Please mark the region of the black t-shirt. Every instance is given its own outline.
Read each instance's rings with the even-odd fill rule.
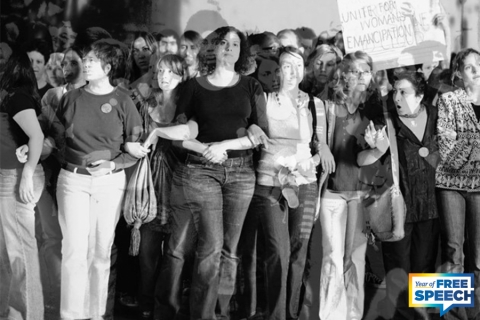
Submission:
[[[183,87],[178,100],[176,114],[176,120],[181,123],[186,123],[186,121],[194,117],[199,127],[199,133],[196,139],[203,143],[217,142],[246,136],[246,129],[252,124],[258,124],[258,110],[265,110],[266,103],[262,88],[258,81],[250,77],[240,76],[239,80],[234,85],[227,87],[218,87],[210,83],[206,77],[200,77],[189,80]],[[228,151],[229,158],[245,155],[245,151]]]
[[[53,86],[52,86],[48,83],[43,87],[38,89],[38,91],[40,98],[44,98],[43,97],[46,93],[49,90],[53,88]]]
[[[0,100],[0,115],[1,117],[0,132],[1,137],[0,142],[0,168],[5,169],[12,169],[24,167],[18,160],[15,153],[17,148],[28,143],[29,138],[13,118],[19,112],[29,109],[34,109],[37,116],[40,114],[40,104],[29,94],[24,90],[19,89],[8,94]]]

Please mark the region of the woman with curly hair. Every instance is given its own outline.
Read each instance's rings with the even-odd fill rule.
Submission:
[[[372,93],[372,58],[361,50],[347,55],[337,69],[339,78],[335,86],[335,91],[330,99],[326,101],[327,119],[328,123],[327,144],[333,155],[336,164],[335,171],[324,177],[325,181],[321,196],[320,217],[322,232],[323,257],[320,284],[320,319],[325,320],[331,319],[358,320],[362,318],[364,305],[364,280],[367,239],[363,232],[364,224],[362,201],[365,191],[365,183],[370,183],[366,170],[357,164],[357,155],[363,150],[369,148],[363,135],[376,110],[381,110],[381,101],[379,96]]]
[[[232,27],[221,27],[208,37],[215,61],[206,65],[207,75],[192,79],[186,83],[177,105],[177,120],[194,120],[198,125],[198,136],[190,135],[187,139],[195,138],[206,146],[202,152],[188,152],[184,165],[180,165],[174,173],[171,202],[173,207],[178,206],[184,209],[175,211],[176,217],[186,216],[187,220],[193,218],[198,236],[194,262],[190,298],[190,315],[192,319],[216,319],[216,304],[218,317],[227,317],[230,299],[234,291],[237,265],[239,260],[237,253],[238,242],[245,217],[254,189],[255,179],[251,149],[256,145],[247,137],[247,130],[250,125],[259,123],[259,109],[265,109],[265,100],[261,85],[254,79],[241,75],[248,67],[248,46],[244,34]],[[165,136],[167,128],[156,128],[155,136]],[[169,272],[182,272],[172,265]],[[175,222],[172,226],[172,234],[177,232]],[[174,250],[172,254],[183,254]]]

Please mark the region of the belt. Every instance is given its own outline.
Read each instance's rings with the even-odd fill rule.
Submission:
[[[67,163],[62,166],[62,168],[68,171],[78,174],[87,175],[91,175],[91,173],[85,167],[77,166],[73,164]],[[115,169],[111,171],[107,174],[112,174],[117,173],[123,171],[123,169]]]
[[[238,167],[249,166],[253,165],[252,155],[242,157],[230,158],[226,159],[223,163],[215,163],[208,161],[205,157],[196,155],[192,153],[188,153],[185,162],[187,164],[200,164],[210,166],[216,165],[226,167]]]

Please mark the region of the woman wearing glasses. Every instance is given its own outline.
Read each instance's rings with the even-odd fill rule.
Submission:
[[[372,83],[372,58],[364,52],[358,51],[345,56],[337,71],[339,77],[335,92],[326,103],[328,125],[327,142],[335,160],[336,169],[327,176],[322,193],[320,216],[322,231],[323,256],[320,285],[320,319],[325,320],[359,320],[363,317],[365,258],[367,239],[363,232],[364,222],[362,206],[364,168],[357,166],[357,154],[368,147],[363,135],[369,123],[368,113],[381,100],[371,93]]]

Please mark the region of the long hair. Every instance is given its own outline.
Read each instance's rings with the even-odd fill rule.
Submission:
[[[35,99],[39,104],[40,98],[37,87],[37,81],[29,58],[26,52],[22,51],[14,51],[10,57],[5,66],[4,72],[0,80],[0,92],[5,92],[10,93],[20,89],[25,91]]]
[[[365,62],[369,66],[372,71],[373,69],[373,62],[371,57],[366,53],[362,51],[357,51],[352,53],[347,54],[342,61],[337,67],[334,73],[332,81],[334,90],[333,89],[332,95],[329,99],[342,104],[346,102],[350,89],[348,87],[345,75],[353,64],[359,61]],[[375,88],[373,73],[372,74],[372,78],[368,88],[367,89],[367,100]]]
[[[314,65],[316,60],[326,54],[331,53],[335,55],[336,59],[336,64],[337,66],[341,63],[343,56],[341,52],[338,48],[333,45],[327,44],[319,44],[310,54],[307,58],[306,63],[306,68],[305,79],[303,83],[303,90],[314,94],[316,94],[312,92],[315,90],[316,81],[314,73]],[[327,80],[327,86],[332,80],[331,78]]]
[[[151,50],[152,54],[155,54],[157,50],[157,43],[155,38],[152,34],[143,31],[139,31],[134,34],[134,41],[131,43],[126,64],[126,78],[131,82],[135,81],[142,76],[140,68],[136,64],[134,60],[134,43],[136,39],[142,38],[145,40],[147,47]]]
[[[250,66],[249,58],[250,58],[248,41],[245,35],[240,31],[234,27],[230,26],[225,26],[217,29],[205,39],[203,40],[202,47],[198,55],[200,64],[199,69],[202,74],[212,74],[216,67],[216,62],[210,61],[208,55],[207,51],[207,47],[212,46],[216,49],[216,48],[229,32],[233,32],[237,34],[240,39],[240,54],[238,59],[234,66],[234,70],[238,73],[242,74],[248,71]]]

